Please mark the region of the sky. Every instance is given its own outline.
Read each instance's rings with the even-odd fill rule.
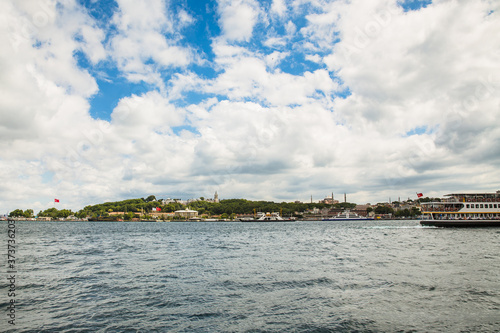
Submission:
[[[3,0],[0,4],[0,213],[29,208],[36,212],[52,207],[77,210],[91,204],[150,196],[187,199],[213,196],[216,190],[221,199],[237,198],[278,201],[317,201],[333,194],[336,199],[364,204],[416,198],[416,193],[437,197],[456,192],[493,192],[500,189],[500,1],[494,0],[366,0],[220,0],[216,1],[172,0],[60,0]]]

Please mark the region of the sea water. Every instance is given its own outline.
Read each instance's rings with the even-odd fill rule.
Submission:
[[[421,227],[417,221],[317,222],[263,223],[219,222],[149,223],[67,222],[16,222],[16,266],[15,327],[8,322],[7,223],[2,222],[0,240],[3,253],[0,305],[0,331],[11,332],[500,332],[500,229],[448,229]]]

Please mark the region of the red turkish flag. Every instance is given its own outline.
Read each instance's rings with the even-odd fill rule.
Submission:
[[[419,198],[424,196],[423,195],[422,193],[417,193],[417,197]]]
[[[59,203],[60,202],[59,199],[54,199],[54,202]]]

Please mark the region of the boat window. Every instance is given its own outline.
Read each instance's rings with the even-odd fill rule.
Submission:
[[[470,204],[468,204],[467,203],[466,208],[470,208]]]
[[[497,204],[494,204],[494,208],[497,208]]]
[[[480,204],[480,208],[483,208],[483,204]]]
[[[479,208],[479,204],[476,204],[476,208]]]

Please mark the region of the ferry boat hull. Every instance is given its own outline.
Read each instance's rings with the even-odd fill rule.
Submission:
[[[375,219],[373,218],[337,218],[333,217],[335,218],[325,218],[321,220],[323,221],[372,221]]]
[[[247,218],[242,218],[244,219],[239,219],[240,222],[295,222],[298,220],[294,219],[282,219],[280,220],[276,219],[272,220],[266,220]]]
[[[500,220],[421,220],[420,224],[424,226],[442,227],[463,228],[500,227]]]
[[[257,218],[240,218],[239,221],[244,222],[294,222],[297,220],[294,218],[283,218],[280,214],[275,212],[271,213],[260,213],[259,211]]]

